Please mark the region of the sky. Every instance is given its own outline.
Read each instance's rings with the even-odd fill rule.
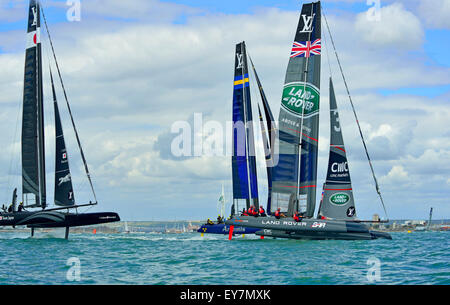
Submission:
[[[93,180],[99,204],[88,211],[115,211],[125,220],[198,220],[217,217],[217,203],[223,183],[228,206],[232,200],[230,154],[177,157],[171,151],[172,142],[178,134],[170,131],[176,121],[193,123],[195,115],[201,115],[203,123],[218,122],[223,126],[231,119],[232,88],[235,44],[244,40],[260,77],[274,115],[278,117],[284,78],[302,1],[249,0],[231,1],[191,0],[162,1],[154,0],[107,0],[56,1],[42,0],[62,74]],[[390,219],[425,219],[433,206],[435,218],[450,218],[450,83],[450,0],[330,0],[322,2],[350,90]],[[20,128],[23,81],[25,35],[28,1],[16,0],[0,0],[0,144],[4,148],[0,158],[0,201],[9,202],[14,187],[21,187],[20,170]],[[358,217],[369,220],[375,212],[384,217],[341,76],[328,39],[323,42],[322,61],[318,185],[324,182],[328,160],[329,127],[328,82],[331,68],[349,162]],[[58,96],[72,170],[75,198],[80,205],[92,199],[60,87]],[[53,201],[54,142],[53,107],[46,68],[44,81],[48,198]],[[261,146],[257,153],[259,188],[262,203],[267,199],[267,186]],[[51,63],[47,37],[42,34],[44,67]],[[209,143],[225,138],[209,130],[202,140]],[[255,103],[258,98],[252,82],[252,98]]]

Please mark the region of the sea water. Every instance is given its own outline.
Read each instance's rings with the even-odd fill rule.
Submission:
[[[320,241],[309,241],[261,238],[253,235],[242,237],[238,236],[229,241],[227,236],[206,234],[202,238],[199,233],[167,234],[99,234],[71,234],[69,240],[63,240],[64,233],[45,233],[37,231],[33,239],[25,232],[0,232],[0,284],[195,284],[253,284],[257,285],[318,284],[450,284],[450,263],[449,242],[450,232],[428,232],[392,233],[393,240],[347,241],[328,240]]]

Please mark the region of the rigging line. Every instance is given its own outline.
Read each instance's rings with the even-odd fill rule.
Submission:
[[[97,200],[95,192],[88,167],[84,154],[79,137],[73,117],[69,102],[68,101],[67,95],[63,81],[60,71],[58,63],[49,31],[45,15],[43,10],[41,6],[41,9],[45,26],[48,36],[51,48],[58,74],[60,80],[64,95],[66,103],[68,109],[78,145],[83,162],[87,178],[88,178],[91,188],[95,201],[96,202],[98,201]]]
[[[324,36],[325,47],[327,58],[328,65],[330,74],[330,77],[333,78],[332,73],[330,57],[329,58],[328,44],[326,36],[326,32],[324,32],[323,38]]]
[[[243,67],[241,69],[241,74],[243,82],[243,101],[244,123],[244,127],[246,142],[245,146],[246,152],[247,179],[248,187],[249,206],[252,202],[252,185],[250,175],[251,177],[250,168],[250,156],[249,154],[250,150],[249,143],[250,145],[249,137],[249,133],[248,126],[249,122],[247,120],[248,114],[247,116],[248,111],[247,106],[247,99],[245,81],[245,75],[244,71],[246,60],[247,53],[245,41],[241,44],[243,47],[241,50]],[[246,71],[247,73],[250,71]]]
[[[331,32],[324,12],[323,14],[331,41],[337,61],[346,89],[352,109],[354,114],[359,131],[363,144],[365,151],[371,170],[375,185],[376,190],[382,204],[386,217],[389,218],[387,214],[386,208],[379,187],[375,174],[371,160],[368,151],[364,138],[359,122],[354,105],[352,100],[346,80],[337,52]],[[321,11],[324,11],[323,6]]]

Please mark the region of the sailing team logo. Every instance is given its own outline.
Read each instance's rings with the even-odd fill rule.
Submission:
[[[240,54],[236,54],[237,58],[237,65],[236,69],[241,69],[243,66],[243,55],[242,53]]]
[[[71,175],[69,172],[66,176],[59,178],[59,182],[58,185],[59,186],[64,183],[71,181]]]
[[[356,211],[355,209],[356,208],[352,206],[348,208],[346,213],[348,217],[352,217],[354,216]]]
[[[350,196],[348,194],[342,193],[337,193],[333,195],[332,195],[329,200],[331,204],[342,206],[340,205],[345,205],[350,200]]]
[[[294,42],[293,45],[291,52],[290,58],[299,57],[305,57],[307,58],[311,56],[317,55],[321,55],[321,39],[316,39],[315,41],[311,43],[311,41],[301,42]]]
[[[37,11],[36,6],[33,6],[32,8],[31,6],[31,10],[33,15],[33,21],[31,25],[32,26],[36,26],[37,24]]]
[[[282,100],[282,107],[289,112],[301,118],[302,114],[306,116],[318,113],[319,109],[319,103],[320,93],[318,88],[313,85],[309,83],[299,82],[285,84],[283,91]]]
[[[315,15],[315,13],[311,16],[310,16],[306,14],[302,14],[303,24],[304,24],[303,29],[299,32],[302,33],[309,33],[313,31],[313,23]]]

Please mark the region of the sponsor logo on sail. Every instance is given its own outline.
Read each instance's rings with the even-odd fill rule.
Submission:
[[[348,217],[352,217],[354,216],[356,211],[355,209],[356,208],[352,206],[348,208],[347,211],[347,215]]]
[[[299,82],[289,83],[284,86],[282,98],[282,105],[284,109],[297,116],[301,116],[303,112],[305,116],[315,113],[319,111],[319,100],[320,96],[319,89],[311,84],[307,83]]]
[[[299,32],[304,33],[308,33],[313,31],[313,21],[315,16],[315,12],[311,17],[311,15],[303,14],[302,15],[303,22],[304,24],[303,29]]]
[[[31,8],[33,15],[33,21],[31,25],[32,26],[36,26],[37,24],[37,11],[35,6],[31,7]]]
[[[66,176],[59,178],[58,182],[59,180],[58,186],[59,186],[64,183],[71,181],[71,176],[69,172]]]
[[[335,193],[337,194],[332,195],[329,200],[332,204],[337,205],[345,205],[350,200],[350,196],[348,194],[342,193]]]
[[[334,173],[339,172],[348,172],[348,163],[346,162],[339,163],[335,162],[336,163],[332,163],[331,167],[331,171]]]
[[[237,62],[238,64],[236,68],[237,69],[238,69],[242,68],[243,64],[243,55],[242,53],[240,54],[236,54],[237,58]]]

